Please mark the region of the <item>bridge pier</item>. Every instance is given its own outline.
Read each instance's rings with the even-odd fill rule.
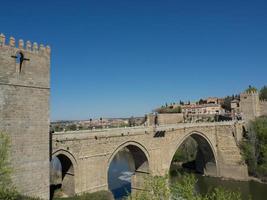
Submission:
[[[131,185],[132,193],[137,192],[135,191],[143,190],[144,185],[146,180],[150,174],[147,172],[139,171],[135,171],[135,172],[131,178]]]

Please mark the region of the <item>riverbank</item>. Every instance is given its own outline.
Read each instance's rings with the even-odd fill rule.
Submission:
[[[109,191],[100,191],[98,192],[91,193],[87,193],[77,196],[79,195],[72,197],[56,197],[52,199],[54,200],[86,200],[84,199],[89,200],[114,200],[112,193]]]
[[[263,181],[259,178],[253,176],[249,176],[248,181],[253,181],[263,184],[267,185],[267,182],[265,181]]]

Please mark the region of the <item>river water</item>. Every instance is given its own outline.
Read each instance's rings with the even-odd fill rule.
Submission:
[[[242,200],[248,200],[251,195],[252,200],[267,200],[267,185],[255,182],[254,181],[244,182],[228,180],[224,180],[217,178],[201,176],[196,174],[197,182],[196,186],[196,190],[202,194],[205,194],[210,191],[215,187],[222,187],[228,190],[235,191],[240,191],[242,196]],[[131,176],[134,171],[134,164],[133,159],[130,153],[126,151],[120,151],[114,158],[110,165],[108,177],[109,188],[112,192],[116,200],[120,200],[124,196],[131,192]]]
[[[205,194],[212,190],[215,187],[222,187],[228,190],[233,191],[239,191],[243,200],[248,200],[250,196],[253,200],[266,200],[267,198],[267,184],[263,184],[253,181],[246,181],[248,182],[243,181],[223,180],[219,178],[209,177],[204,176],[196,174],[196,177],[198,181],[196,185],[196,190],[202,194]]]

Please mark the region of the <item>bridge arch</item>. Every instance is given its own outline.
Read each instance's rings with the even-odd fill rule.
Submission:
[[[136,150],[138,151],[134,153],[143,153],[142,158],[142,161],[144,161],[143,159],[145,159],[147,160],[147,164],[149,164],[149,160],[150,156],[148,150],[141,144],[137,142],[133,141],[128,141],[121,144],[115,149],[111,155],[108,160],[108,167],[114,158],[116,154],[120,151],[125,148],[131,148],[129,149],[133,154],[134,152],[134,150]],[[136,164],[136,168],[140,167],[137,162]],[[149,165],[147,165],[148,169],[149,171]],[[137,154],[135,154],[133,155],[137,156]],[[136,149],[133,148],[135,147]]]
[[[198,145],[200,149],[198,149],[197,157],[200,156],[202,157],[201,164],[198,169],[199,172],[205,174],[205,175],[218,176],[219,174],[218,158],[215,144],[213,144],[210,138],[204,133],[197,131],[192,131],[185,135],[182,139],[178,139],[178,142],[175,146],[171,153],[171,157],[169,161],[169,168],[170,170],[171,166],[174,156],[176,152],[183,143],[190,137],[191,137],[195,140]],[[215,166],[209,165],[213,163]]]
[[[141,144],[137,142],[133,141],[128,141],[119,145],[112,153],[108,160],[107,171],[108,183],[108,187],[112,192],[116,199],[116,192],[119,196],[124,195],[134,190],[138,190],[142,188],[142,185],[145,177],[149,172],[149,157],[150,159],[149,153],[145,147]],[[122,171],[113,173],[112,170],[116,164],[115,164],[121,154],[123,158],[123,156],[128,155],[128,170],[126,173],[122,173]],[[119,193],[114,189],[112,184],[114,179],[121,179],[122,181],[118,181],[120,185],[125,185],[120,189],[123,189]],[[117,177],[113,177],[115,173],[119,173],[121,175],[116,174]]]
[[[61,167],[60,168],[60,173],[61,182],[58,182],[58,185],[55,187],[57,188],[61,188],[64,195],[70,196],[74,196],[75,194],[75,178],[77,171],[77,162],[74,156],[69,152],[63,149],[59,149],[61,150],[58,150],[52,154],[52,158],[51,162],[59,162]]]

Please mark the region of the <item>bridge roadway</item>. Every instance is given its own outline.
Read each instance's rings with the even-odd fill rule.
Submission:
[[[111,162],[118,151],[126,149],[132,154],[135,165],[135,172],[132,178],[132,189],[141,189],[143,180],[147,174],[154,175],[164,175],[169,172],[171,162],[175,153],[181,144],[190,136],[196,140],[199,149],[196,160],[198,172],[199,171],[206,175],[243,180],[248,178],[247,167],[242,160],[239,148],[238,143],[242,138],[244,122],[229,121],[227,122],[199,123],[187,123],[159,126],[143,126],[123,128],[115,128],[95,130],[89,130],[62,132],[52,133],[52,158],[58,157],[62,165],[62,190],[67,195],[79,194],[85,192],[90,192],[102,190],[108,190],[108,170]]]

